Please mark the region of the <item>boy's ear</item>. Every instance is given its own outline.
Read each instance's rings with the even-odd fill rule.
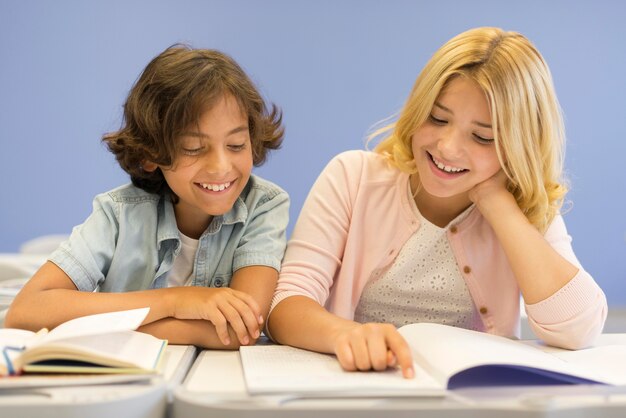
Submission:
[[[142,165],[142,169],[147,172],[154,172],[158,167],[159,166],[155,163],[150,161],[143,161],[141,165]]]

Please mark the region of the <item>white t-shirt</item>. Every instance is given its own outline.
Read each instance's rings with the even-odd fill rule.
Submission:
[[[193,278],[193,272],[195,257],[199,244],[199,240],[193,239],[183,234],[179,231],[182,246],[181,251],[175,259],[171,270],[167,274],[167,279],[168,287],[185,286],[191,285]]]

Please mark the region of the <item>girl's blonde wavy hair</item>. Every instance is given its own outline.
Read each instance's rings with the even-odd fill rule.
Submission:
[[[407,173],[417,175],[411,144],[413,134],[427,119],[438,96],[453,77],[464,76],[476,82],[485,92],[490,106],[496,151],[501,165],[508,178],[507,188],[511,191],[524,214],[537,229],[544,232],[561,207],[568,188],[562,179],[564,140],[564,128],[560,109],[549,69],[542,56],[526,37],[516,32],[507,32],[497,28],[484,27],[470,30],[460,34],[450,40],[435,53],[417,78],[409,97],[397,120],[375,131],[370,138],[384,137],[375,148],[375,152],[385,155],[394,166]]]

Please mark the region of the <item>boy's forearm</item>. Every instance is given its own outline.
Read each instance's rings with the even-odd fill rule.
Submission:
[[[19,294],[15,299],[7,315],[5,322],[5,327],[29,329],[35,331],[44,328],[51,329],[74,318],[87,315],[145,307],[150,307],[150,311],[143,323],[147,324],[169,316],[170,312],[168,289],[163,289],[122,293],[83,292],[69,289],[49,289]]]
[[[236,335],[229,326],[230,342],[232,343],[225,345],[220,341],[215,328],[211,322],[203,320],[182,320],[169,317],[143,325],[137,330],[142,332],[147,333],[159,338],[168,340],[169,344],[192,345],[207,349],[212,349],[235,350],[239,348],[240,344]],[[256,341],[252,340],[249,345],[253,345]]]
[[[272,268],[264,266],[247,266],[236,271],[230,285],[232,289],[238,290],[246,293],[253,297],[258,304],[260,309],[260,313],[264,322],[268,316],[272,296],[275,289],[278,276],[278,272]]]
[[[143,324],[149,323],[170,315],[175,294],[168,289],[160,289],[123,293],[108,293],[79,291],[74,283],[64,271],[52,262],[47,261],[23,287],[12,303],[5,319],[5,327],[29,329],[35,331],[45,327],[51,329],[74,318],[87,315],[145,307],[150,307],[150,311]]]

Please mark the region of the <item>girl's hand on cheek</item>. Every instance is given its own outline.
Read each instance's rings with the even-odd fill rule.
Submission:
[[[359,324],[340,332],[335,339],[334,350],[340,364],[345,371],[357,371],[374,370],[381,371],[391,367],[401,367],[404,378],[414,378],[414,373],[411,352],[406,342],[393,325],[376,323]]]
[[[484,181],[476,185],[470,190],[469,195],[470,200],[477,205],[478,209],[486,216],[485,212],[493,208],[500,207],[511,202],[517,205],[513,196],[507,189],[507,177],[503,170],[499,170],[496,174]]]

